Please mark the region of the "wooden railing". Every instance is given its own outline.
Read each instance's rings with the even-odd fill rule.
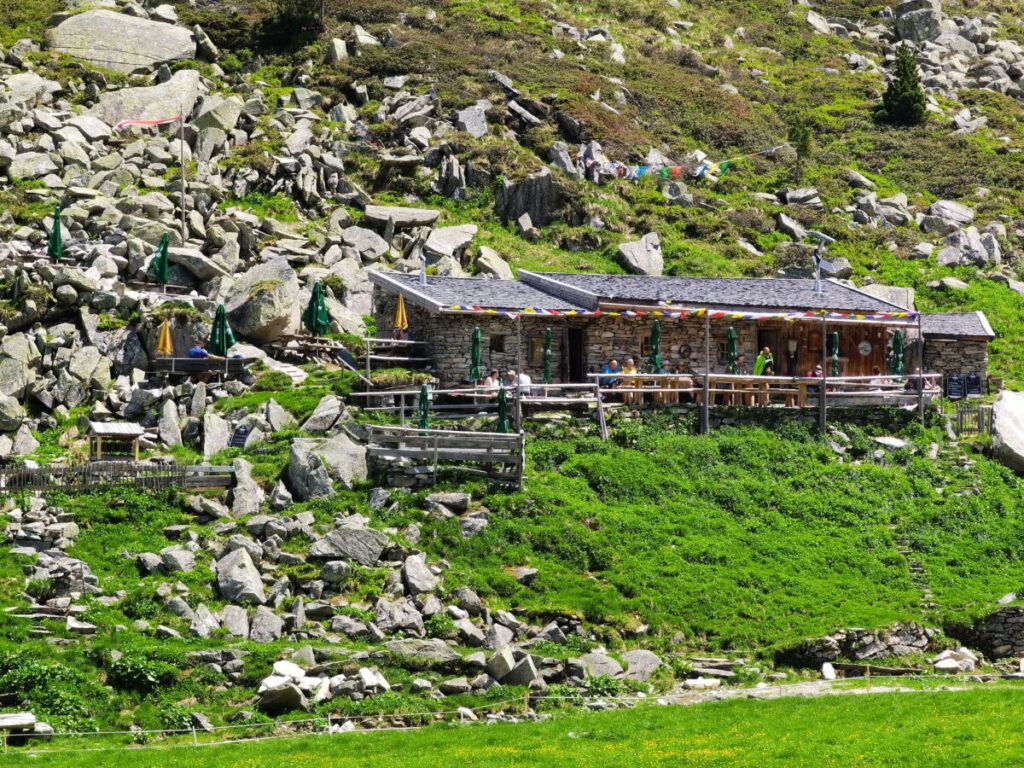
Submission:
[[[0,467],[0,493],[16,493],[20,491],[65,490],[86,490],[102,486],[126,483],[149,489],[170,487],[185,488],[229,488],[233,478],[233,468],[228,466],[161,464],[142,462],[120,461],[95,461],[82,464],[29,467]]]
[[[440,464],[471,463],[486,465],[486,469],[476,471],[493,479],[521,486],[525,459],[525,437],[522,432],[511,434],[488,432],[421,429],[397,426],[370,425],[368,429],[368,458],[403,458],[429,462],[433,467],[435,483]],[[490,466],[499,466],[501,470],[493,471]]]

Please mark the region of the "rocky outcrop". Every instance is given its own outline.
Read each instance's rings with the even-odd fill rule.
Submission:
[[[145,120],[160,120],[183,113],[190,114],[198,98],[200,77],[198,71],[186,69],[175,73],[164,83],[146,87],[125,88],[101,94],[96,105],[90,110],[89,115],[101,121],[107,126],[112,126],[122,120],[132,119]]]
[[[560,191],[550,171],[545,169],[518,182],[504,181],[498,189],[494,212],[503,222],[516,222],[524,213],[528,214],[531,222],[536,226],[544,226],[555,218],[562,203]]]

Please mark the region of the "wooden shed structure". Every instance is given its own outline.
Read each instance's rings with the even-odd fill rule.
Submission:
[[[90,422],[89,429],[89,454],[90,460],[104,460],[104,446],[116,445],[122,449],[115,454],[139,462],[140,446],[140,439],[145,433],[144,428],[139,424],[128,422]]]

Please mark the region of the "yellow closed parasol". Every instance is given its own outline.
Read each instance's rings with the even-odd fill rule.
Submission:
[[[170,356],[174,356],[174,350],[169,322],[169,320],[165,318],[161,327],[157,346],[156,350],[157,354]]]
[[[395,328],[405,332],[409,326],[403,294],[399,294],[394,323]]]

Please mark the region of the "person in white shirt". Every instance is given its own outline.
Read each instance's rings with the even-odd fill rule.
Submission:
[[[516,385],[520,393],[524,395],[528,395],[531,394],[530,389],[532,382],[531,376],[524,372],[520,372],[516,378]]]

